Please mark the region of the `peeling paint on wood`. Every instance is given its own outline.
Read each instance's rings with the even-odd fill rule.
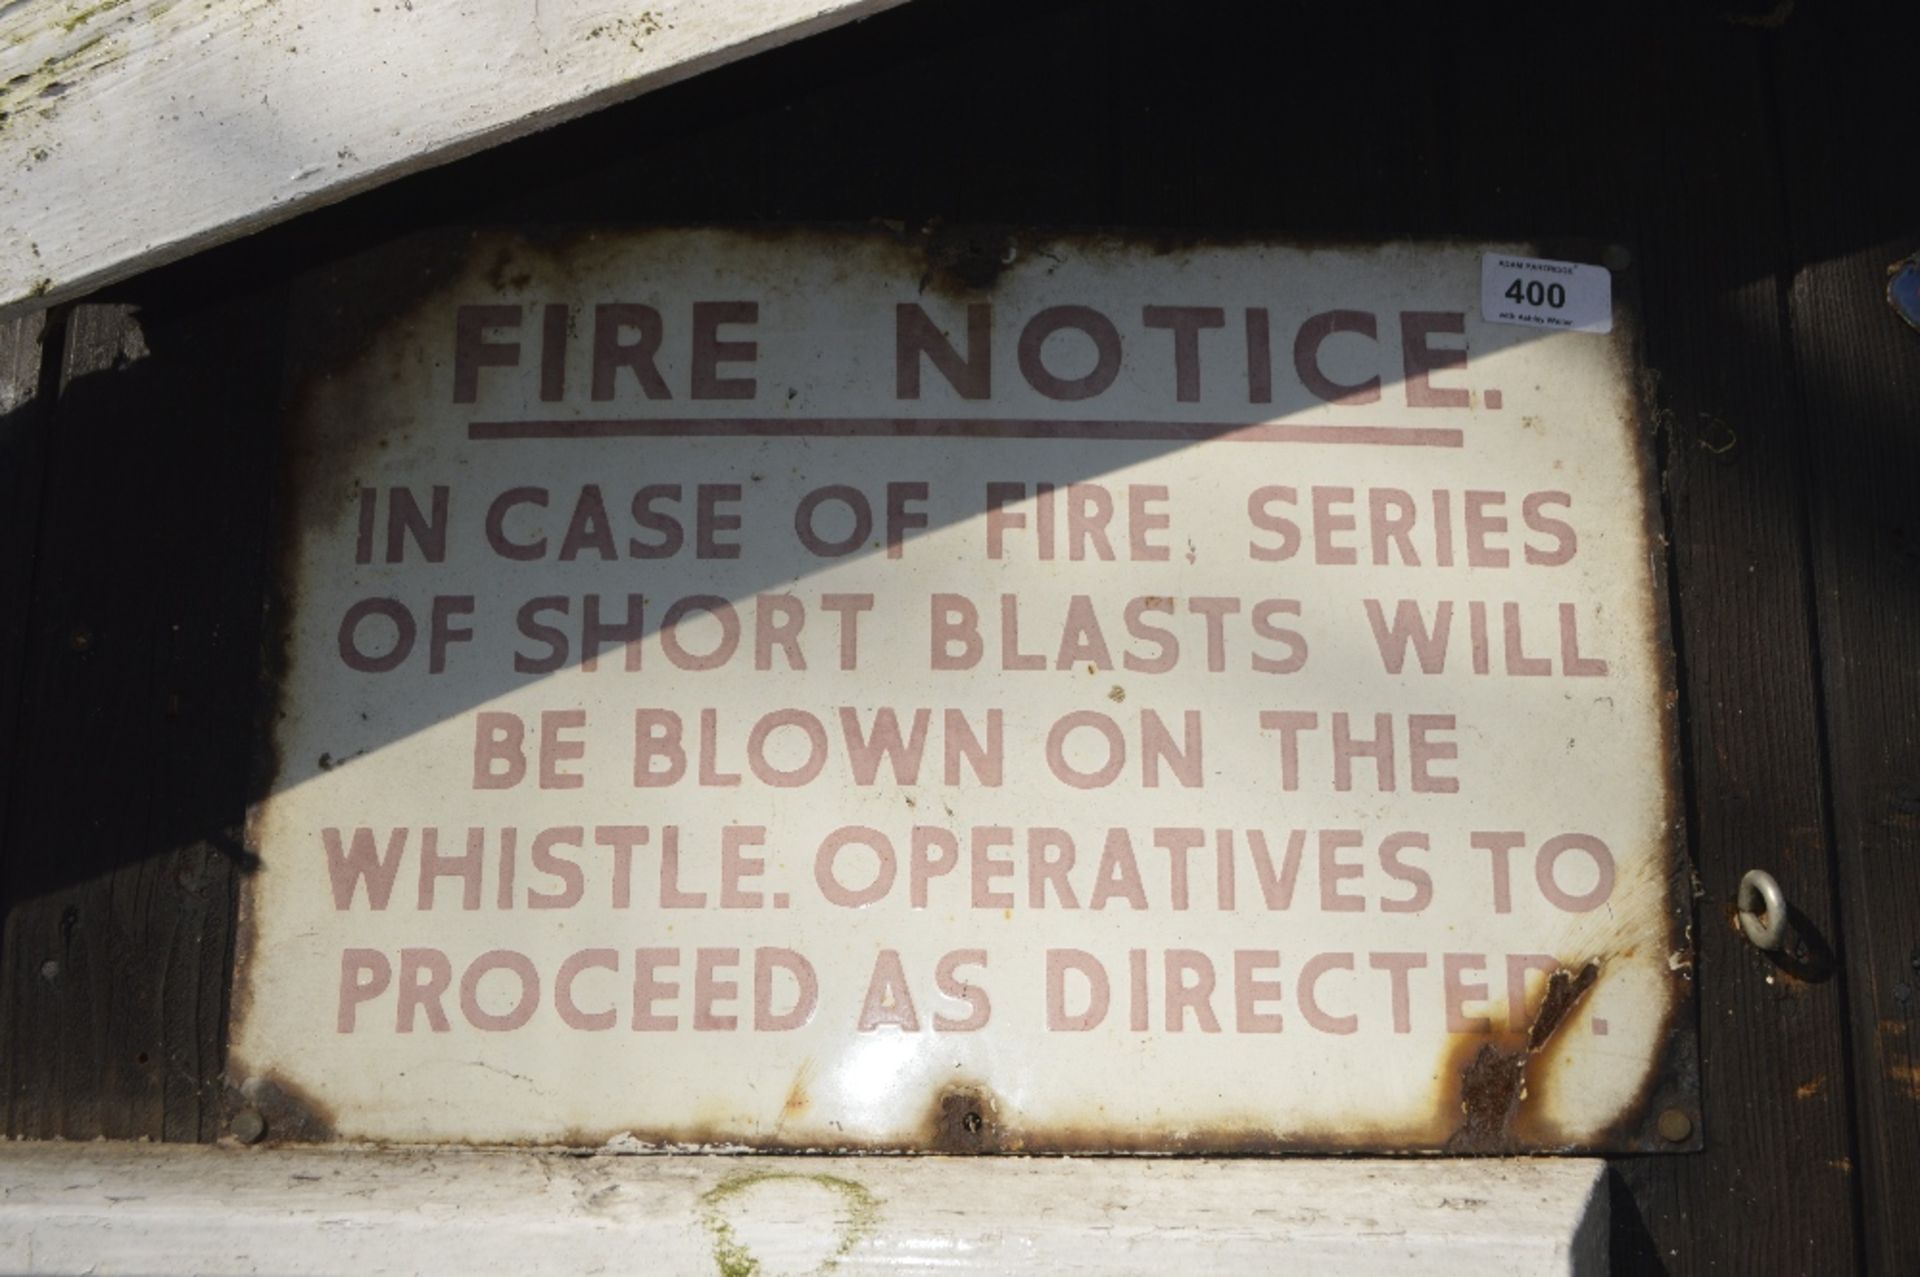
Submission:
[[[403,1152],[17,1144],[0,1149],[0,1267],[11,1273],[363,1274],[441,1271],[483,1276],[610,1272],[697,1274],[1002,1274],[1327,1273],[1364,1271],[1372,1277],[1596,1277],[1606,1271],[1607,1198],[1598,1161],[1278,1162],[848,1159],[827,1164],[768,1158],[575,1156],[437,1149]]]
[[[463,5],[396,0],[61,0],[0,6],[0,319],[30,304],[56,302],[384,182],[889,6],[899,0],[659,0],[641,9],[607,0],[542,0],[538,3]]]

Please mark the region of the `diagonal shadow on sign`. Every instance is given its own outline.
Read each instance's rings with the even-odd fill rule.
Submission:
[[[440,235],[390,246],[307,282],[320,323],[302,334],[288,411],[309,423],[289,468],[287,548],[315,533],[358,548],[333,568],[362,578],[361,612],[327,617],[371,683],[406,684],[404,699],[380,698],[381,737],[344,736],[319,753],[277,759],[276,790],[376,756],[380,746],[562,669],[588,665],[603,692],[641,698],[662,679],[700,679],[707,664],[756,665],[770,684],[795,663],[831,663],[833,632],[859,634],[859,615],[793,612],[792,595],[818,573],[876,555],[913,569],[916,541],[989,513],[1006,555],[1057,556],[1062,592],[1071,593],[1071,563],[1128,574],[1141,597],[1178,598],[1197,551],[1166,528],[1166,506],[1099,480],[1197,447],[1234,449],[1252,487],[1274,494],[1247,516],[1267,562],[1248,562],[1248,588],[1311,593],[1315,553],[1387,563],[1467,554],[1449,543],[1462,511],[1421,488],[1424,456],[1438,457],[1460,487],[1460,457],[1502,430],[1541,430],[1539,419],[1502,409],[1501,387],[1480,384],[1482,363],[1537,339],[1537,330],[1472,323],[1476,349],[1465,350],[1469,294],[1454,313],[1374,314],[1359,303],[1310,316],[1277,295],[1257,312],[1198,315],[1183,304],[1209,285],[1176,282],[1215,245],[1200,240],[1152,245],[1167,296],[1128,300],[1137,314],[1059,317],[1049,345],[1030,339],[1032,314],[998,317],[994,336],[966,330],[994,301],[1001,268],[1024,255],[1057,258],[1065,243],[980,230],[923,235],[854,234],[895,268],[897,303],[926,328],[909,359],[891,346],[850,394],[874,411],[811,413],[762,368],[754,411],[729,416],[660,379],[661,402],[639,399],[632,362],[615,369],[620,402],[551,404],[529,384],[560,366],[553,397],[585,402],[587,328],[605,285],[573,275],[568,254],[603,258],[617,239],[580,232],[534,240]],[[1005,414],[950,393],[991,340],[996,375],[1024,390],[1026,407]],[[1316,511],[1315,468],[1326,457],[1377,458],[1385,497],[1339,489]],[[523,640],[512,665],[466,660],[466,629],[518,624]],[[846,251],[847,237],[755,230],[740,240],[829,256]],[[990,585],[975,569],[946,563],[915,582],[933,593]],[[832,357],[849,334],[754,332],[761,350],[783,338]],[[472,617],[477,591],[545,603],[517,616]],[[671,455],[676,476],[709,472],[712,482],[649,484],[649,458]],[[520,401],[458,404],[460,376],[473,399],[483,385],[518,384]],[[413,474],[436,479],[396,489],[381,470],[407,447]],[[469,465],[525,475],[462,492]],[[298,609],[308,584],[283,560],[282,601]],[[752,290],[752,278],[728,279],[724,251],[712,266],[720,292]],[[686,376],[686,351],[673,363],[656,331],[660,364],[674,380]],[[670,632],[678,620],[714,629],[682,645]],[[1314,697],[1312,672],[1287,676],[1289,695]],[[462,306],[497,322],[456,334]],[[1095,378],[1115,392],[1083,403],[1077,387]],[[981,634],[1017,624],[989,604]],[[1568,426],[1619,429],[1635,408],[1622,402],[1616,420]],[[1625,328],[1606,341],[1624,361],[1633,337]],[[914,368],[917,402],[901,402],[905,367]],[[915,455],[937,455],[939,475],[918,475]],[[542,301],[517,300],[536,278],[550,286]],[[1058,674],[1075,665],[1055,650],[1045,663]],[[709,339],[736,342],[752,329],[738,325]],[[898,644],[900,632],[880,630],[862,641]],[[432,596],[460,600],[434,621]],[[1031,388],[1051,377],[1056,396],[1050,404]],[[1088,309],[1055,293],[1052,312]],[[1095,255],[1136,247],[1095,239]],[[806,650],[779,637],[802,625]],[[572,349],[546,364],[549,340]],[[476,559],[497,578],[476,586]],[[1093,415],[1118,398],[1130,412]],[[1234,381],[1237,407],[1214,389]],[[1518,505],[1497,516],[1520,528]],[[1110,332],[1111,352],[1086,333]]]

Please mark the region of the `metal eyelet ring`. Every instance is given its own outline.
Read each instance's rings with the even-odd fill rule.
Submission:
[[[1788,910],[1784,895],[1777,881],[1766,871],[1755,869],[1745,874],[1740,883],[1736,900],[1739,923],[1747,939],[1758,948],[1767,951],[1779,951],[1785,943]]]

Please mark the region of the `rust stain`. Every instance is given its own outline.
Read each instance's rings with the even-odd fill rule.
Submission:
[[[1670,490],[1665,482],[1662,454],[1673,434],[1661,428],[1657,376],[1648,365],[1638,294],[1638,272],[1630,272],[1618,280],[1627,306],[1613,339],[1625,389],[1622,406],[1639,460],[1642,540],[1651,587],[1638,597],[1650,616],[1648,651],[1665,694],[1660,718],[1664,845],[1666,914],[1667,996],[1658,1036],[1660,1061],[1648,1070],[1635,1101],[1621,1109],[1604,1140],[1628,1141],[1656,1095],[1666,1102],[1684,1098],[1691,1107],[1698,1102],[1699,1065],[1691,1005],[1694,994],[1694,927],[1701,890],[1689,853],[1681,785],[1684,768],[1671,539],[1667,535]],[[1700,1121],[1694,1122],[1694,1139],[1686,1144],[1656,1141],[1641,1147],[1669,1151],[1699,1146]],[[1633,937],[1634,944],[1648,944],[1650,937]],[[1649,369],[1649,377],[1635,376],[1636,369]]]
[[[1729,899],[1722,903],[1722,911],[1724,923],[1727,929],[1735,933],[1741,933],[1742,929],[1739,922],[1739,914],[1737,904],[1734,900]]]
[[[513,244],[502,243],[496,246],[491,263],[483,276],[489,286],[497,292],[520,291],[528,287],[532,281],[532,273],[524,268],[509,274],[516,263]]]
[[[1549,975],[1541,1003],[1524,1035],[1508,1030],[1491,1038],[1463,1037],[1442,1077],[1459,1079],[1454,1101],[1463,1117],[1445,1147],[1449,1153],[1500,1153],[1539,1143],[1538,1135],[1528,1136],[1526,1100],[1543,1091],[1549,1080],[1539,1068],[1530,1069],[1581,1000],[1597,981],[1602,967],[1596,959],[1574,971],[1565,966]]]
[[[1796,1098],[1803,1101],[1818,1096],[1825,1090],[1827,1083],[1826,1075],[1820,1075],[1811,1080],[1796,1087]]]
[[[1909,1099],[1920,1100],[1920,1065],[1916,1065],[1910,1061],[1889,1061],[1884,1071],[1889,1082]]]
[[[960,297],[977,296],[991,290],[1004,270],[1023,254],[1023,247],[1010,229],[990,227],[951,228],[935,222],[923,231],[925,267],[921,280],[921,290]]]
[[[1342,1118],[1314,1130],[1280,1129],[1262,1119],[1226,1120],[1168,1131],[1105,1116],[1076,1123],[1024,1126],[1008,1118],[1005,1108],[990,1089],[970,1080],[951,1084],[933,1096],[916,1127],[890,1136],[798,1136],[743,1129],[737,1121],[724,1118],[687,1121],[666,1129],[568,1127],[550,1139],[505,1143],[499,1141],[440,1139],[435,1143],[467,1148],[540,1147],[596,1148],[613,1152],[651,1153],[756,1151],[789,1154],[896,1154],[1060,1156],[1122,1154],[1238,1156],[1291,1152],[1441,1152],[1449,1129],[1440,1114],[1426,1124]]]
[[[1279,1129],[1257,1118],[1170,1129],[1163,1120],[1130,1123],[1125,1115],[1103,1113],[1081,1122],[1032,1127],[1009,1121],[991,1090],[976,1082],[957,1083],[932,1096],[920,1130],[883,1137],[794,1138],[734,1120],[677,1122],[670,1131],[569,1129],[561,1143],[671,1149],[752,1147],[787,1152],[1087,1153],[1130,1152],[1237,1154],[1283,1150],[1505,1152],[1563,1142],[1554,1132],[1541,1132],[1529,1097],[1549,1093],[1554,1054],[1544,1051],[1600,976],[1596,960],[1555,970],[1527,1031],[1459,1037],[1453,1045],[1428,1117],[1397,1116],[1390,1125],[1346,1121],[1315,1129]],[[263,667],[269,722],[255,738],[271,751],[271,720],[283,682],[301,533],[345,516],[345,506],[300,494],[295,480],[326,456],[325,472],[352,476],[378,445],[378,413],[342,409],[381,401],[370,370],[384,341],[465,287],[522,292],[536,273],[555,296],[569,296],[570,280],[593,273],[593,253],[567,256],[599,235],[546,232],[535,237],[438,233],[404,240],[319,272],[302,286],[309,321],[288,347],[302,353],[302,366],[290,370],[285,412],[295,425],[286,451],[277,589]],[[1646,557],[1651,569],[1652,656],[1667,698],[1661,718],[1667,860],[1653,870],[1668,875],[1668,952],[1681,956],[1662,1016],[1671,1025],[1684,1011],[1690,987],[1692,906],[1678,791],[1678,698],[1666,580],[1666,545],[1659,501],[1645,500]],[[1057,239],[1002,231],[932,227],[917,234],[892,227],[867,231],[924,272],[921,288],[977,301],[988,296],[1006,267]],[[228,1094],[267,1117],[270,1141],[334,1139],[334,1118],[326,1106],[270,1075],[249,1082],[259,1095]],[[244,883],[230,1022],[244,1024],[251,999],[247,959],[256,938]],[[861,237],[775,228],[742,236],[845,251],[861,246]],[[801,1118],[811,1106],[809,1065],[794,1075],[778,1123]],[[284,760],[263,755],[255,797],[266,795]],[[1649,430],[1636,435],[1649,484],[1658,484]],[[1652,387],[1641,387],[1640,421],[1653,420]],[[1629,324],[1613,338],[1623,360],[1635,337]],[[1920,1095],[1920,1071],[1908,1068],[1906,1084]],[[324,427],[323,422],[348,423],[350,435]],[[1126,693],[1117,685],[1106,695],[1118,703]],[[1623,1109],[1624,1126],[1642,1105]],[[1639,1101],[1656,1085],[1650,1076]]]
[[[258,940],[258,923],[248,874],[241,877],[236,905],[234,944],[223,1047],[232,1042],[236,1028],[248,1020],[253,1004],[252,955]],[[247,811],[243,833],[244,845],[249,857],[256,859],[260,838],[257,826],[261,817],[261,808],[256,804]],[[230,1076],[236,1065],[236,1061],[230,1056],[223,1064]]]
[[[1004,1152],[1008,1136],[1001,1121],[998,1102],[989,1090],[975,1085],[956,1085],[936,1094],[925,1119],[922,1142],[931,1151],[947,1153]]]
[[[230,1125],[237,1114],[248,1109],[256,1110],[266,1122],[265,1142],[323,1142],[335,1138],[335,1116],[330,1107],[295,1083],[270,1072],[249,1078],[235,1085],[230,1072],[223,1098],[223,1125]]]
[[[1574,974],[1563,968],[1549,976],[1545,997],[1528,1032],[1528,1050],[1537,1053],[1559,1028],[1578,1001],[1596,982],[1600,972],[1600,963],[1592,960]]]
[[[783,1123],[804,1114],[811,1105],[811,1098],[807,1087],[811,1079],[812,1067],[810,1060],[797,1071],[781,1110],[780,1119]]]

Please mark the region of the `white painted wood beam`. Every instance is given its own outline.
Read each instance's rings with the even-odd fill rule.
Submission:
[[[0,0],[0,319],[73,296],[380,184],[901,2],[885,0]]]
[[[605,1272],[694,1274],[903,1273],[1254,1273],[1496,1277],[1606,1272],[1607,1218],[1602,1162],[1583,1160],[1232,1160],[621,1156],[509,1151],[270,1149],[94,1143],[0,1146],[0,1271],[23,1273],[379,1274],[426,1271],[484,1275]]]

